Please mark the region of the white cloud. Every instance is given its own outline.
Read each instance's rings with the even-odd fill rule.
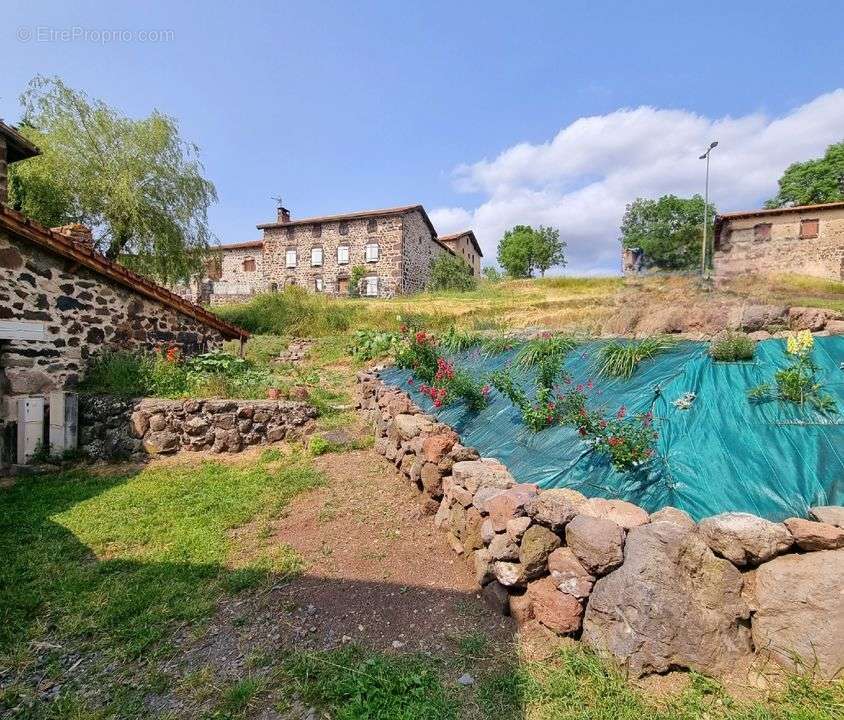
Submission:
[[[783,116],[772,119],[762,114],[712,119],[687,111],[643,107],[619,110],[606,115],[581,118],[560,130],[552,140],[542,144],[518,143],[499,154],[496,158],[458,166],[453,172],[457,191],[479,193],[486,199],[475,208],[452,207],[435,209],[430,217],[441,234],[471,227],[479,238],[487,263],[494,262],[497,243],[506,228],[519,223],[555,225],[568,243],[569,273],[616,273],[619,266],[618,228],[626,204],[638,197],[655,197],[668,193],[686,196],[703,191],[705,165],[697,158],[712,139],[720,142],[712,155],[710,197],[720,211],[751,209],[776,192],[778,178],[790,163],[821,155],[827,146],[844,138],[844,88],[821,96]]]

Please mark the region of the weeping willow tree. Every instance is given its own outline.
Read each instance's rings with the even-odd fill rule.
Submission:
[[[198,158],[198,147],[182,140],[176,120],[155,110],[144,119],[131,119],[105,104],[65,85],[60,79],[37,76],[30,82],[20,99],[25,113],[19,131],[42,150],[41,156],[9,166],[10,201],[14,207],[49,227],[78,222],[92,227],[96,248],[106,256],[165,283],[185,280],[200,273],[207,257],[211,236],[207,220],[208,207],[217,200],[215,186],[203,177],[204,168]]]

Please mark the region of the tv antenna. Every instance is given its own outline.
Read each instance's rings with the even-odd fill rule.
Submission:
[[[278,208],[284,207],[283,204],[283,198],[280,196],[273,196],[275,197],[271,197],[271,199],[275,200]]]

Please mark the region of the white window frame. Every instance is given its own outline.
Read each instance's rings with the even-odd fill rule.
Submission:
[[[350,247],[347,245],[339,245],[337,248],[337,265],[349,265]],[[343,251],[345,258],[341,258],[341,251]]]
[[[378,297],[379,291],[379,278],[376,276],[372,277],[364,277],[364,297]]]
[[[297,252],[294,248],[293,250],[286,250],[285,257],[285,268],[296,268],[298,259],[297,256]],[[292,262],[290,261],[292,257]]]
[[[324,256],[322,247],[313,247],[311,250],[311,267],[321,267],[323,264],[323,260]]]
[[[365,247],[365,262],[376,262],[379,260],[380,250],[378,243],[367,243]]]
[[[323,292],[324,288],[323,277],[315,277],[314,280],[314,288],[315,292]]]

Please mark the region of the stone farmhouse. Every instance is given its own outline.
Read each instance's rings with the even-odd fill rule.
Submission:
[[[175,345],[187,354],[218,348],[225,339],[245,339],[249,334],[138,274],[132,272],[94,250],[89,229],[79,224],[49,230],[7,206],[6,165],[37,155],[39,150],[13,129],[0,121],[0,464],[27,459],[39,442],[50,443],[55,451],[75,446],[76,396],[72,393],[88,358],[105,349],[151,349],[163,345]]]
[[[723,214],[716,217],[714,235],[714,270],[716,279],[756,273],[788,272],[836,280],[844,280],[844,201],[835,203],[756,210]]]
[[[263,232],[263,239],[221,246],[218,255],[197,287],[181,288],[177,291],[201,302],[213,304],[245,299],[257,292],[273,291],[292,285],[333,296],[348,296],[352,269],[360,265],[365,271],[359,290],[362,297],[384,298],[423,290],[429,280],[431,263],[439,254],[448,253],[464,259],[476,275],[480,275],[481,250],[472,230],[440,238],[422,205],[411,205],[384,209],[299,219],[292,219],[287,208],[278,208],[276,222],[257,225]]]

